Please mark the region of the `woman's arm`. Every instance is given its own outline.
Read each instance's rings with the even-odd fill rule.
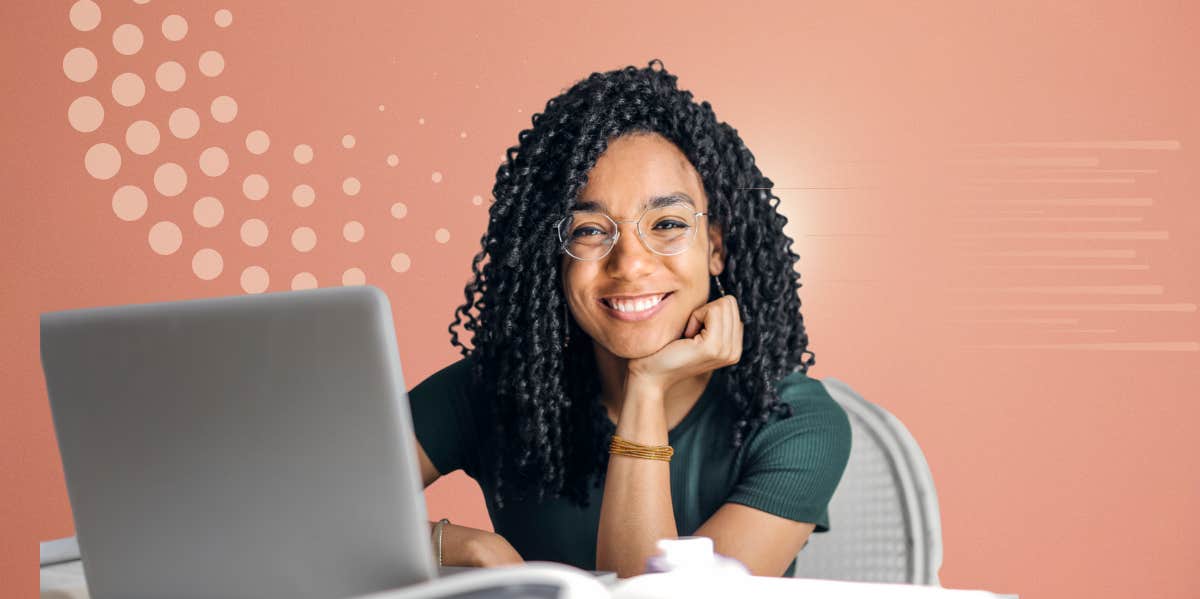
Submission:
[[[657,553],[656,540],[663,538],[676,538],[678,534],[671,499],[669,462],[621,455],[610,455],[602,501],[597,539],[596,569],[616,572],[622,578],[642,574],[647,558]],[[668,439],[662,391],[651,386],[634,384],[627,387],[615,434],[631,441],[647,445],[666,445]]]
[[[487,567],[525,562],[509,542],[500,535],[493,532],[451,524],[443,527],[443,565]],[[414,439],[417,451],[423,486],[427,487],[441,476],[420,443]],[[431,533],[435,522],[430,522]]]
[[[736,363],[741,356],[743,329],[736,301],[732,296],[724,296],[695,310],[688,321],[682,339],[672,341],[653,355],[629,361],[623,402],[615,434],[631,441],[646,445],[665,445],[668,441],[664,393],[676,383],[687,378],[707,375],[716,369]],[[616,571],[619,577],[629,577],[643,573],[646,560],[657,552],[657,539],[678,537],[671,498],[669,462],[618,455],[610,455],[602,503],[597,540],[597,569]]]

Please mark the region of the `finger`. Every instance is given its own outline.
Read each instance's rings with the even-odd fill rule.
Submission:
[[[712,308],[712,302],[701,306],[693,311],[689,318],[688,322],[685,328],[684,336],[687,338],[692,338],[704,328],[707,328],[708,324],[706,320]]]

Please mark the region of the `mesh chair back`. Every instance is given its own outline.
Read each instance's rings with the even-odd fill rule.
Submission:
[[[798,556],[795,577],[870,582],[883,582],[939,585],[938,574],[942,561],[942,539],[938,504],[930,470],[918,445],[903,424],[884,409],[865,400],[844,383],[830,377],[821,380],[830,394],[846,411],[852,431],[852,450],[843,477],[829,504],[830,531],[812,535]]]

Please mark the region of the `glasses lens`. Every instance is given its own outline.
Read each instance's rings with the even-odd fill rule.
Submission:
[[[689,247],[695,233],[695,222],[694,211],[691,206],[683,203],[676,203],[653,209],[646,212],[639,225],[641,234],[649,247],[660,254],[669,255],[681,253]]]
[[[581,211],[573,213],[560,224],[559,235],[568,253],[577,258],[587,260],[596,259],[603,255],[607,250],[615,233],[615,224],[602,213]]]

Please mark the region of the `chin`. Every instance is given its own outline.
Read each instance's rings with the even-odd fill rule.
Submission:
[[[649,356],[657,352],[670,343],[671,339],[657,341],[640,338],[626,343],[610,344],[604,344],[605,349],[615,356],[625,359],[635,359]]]

